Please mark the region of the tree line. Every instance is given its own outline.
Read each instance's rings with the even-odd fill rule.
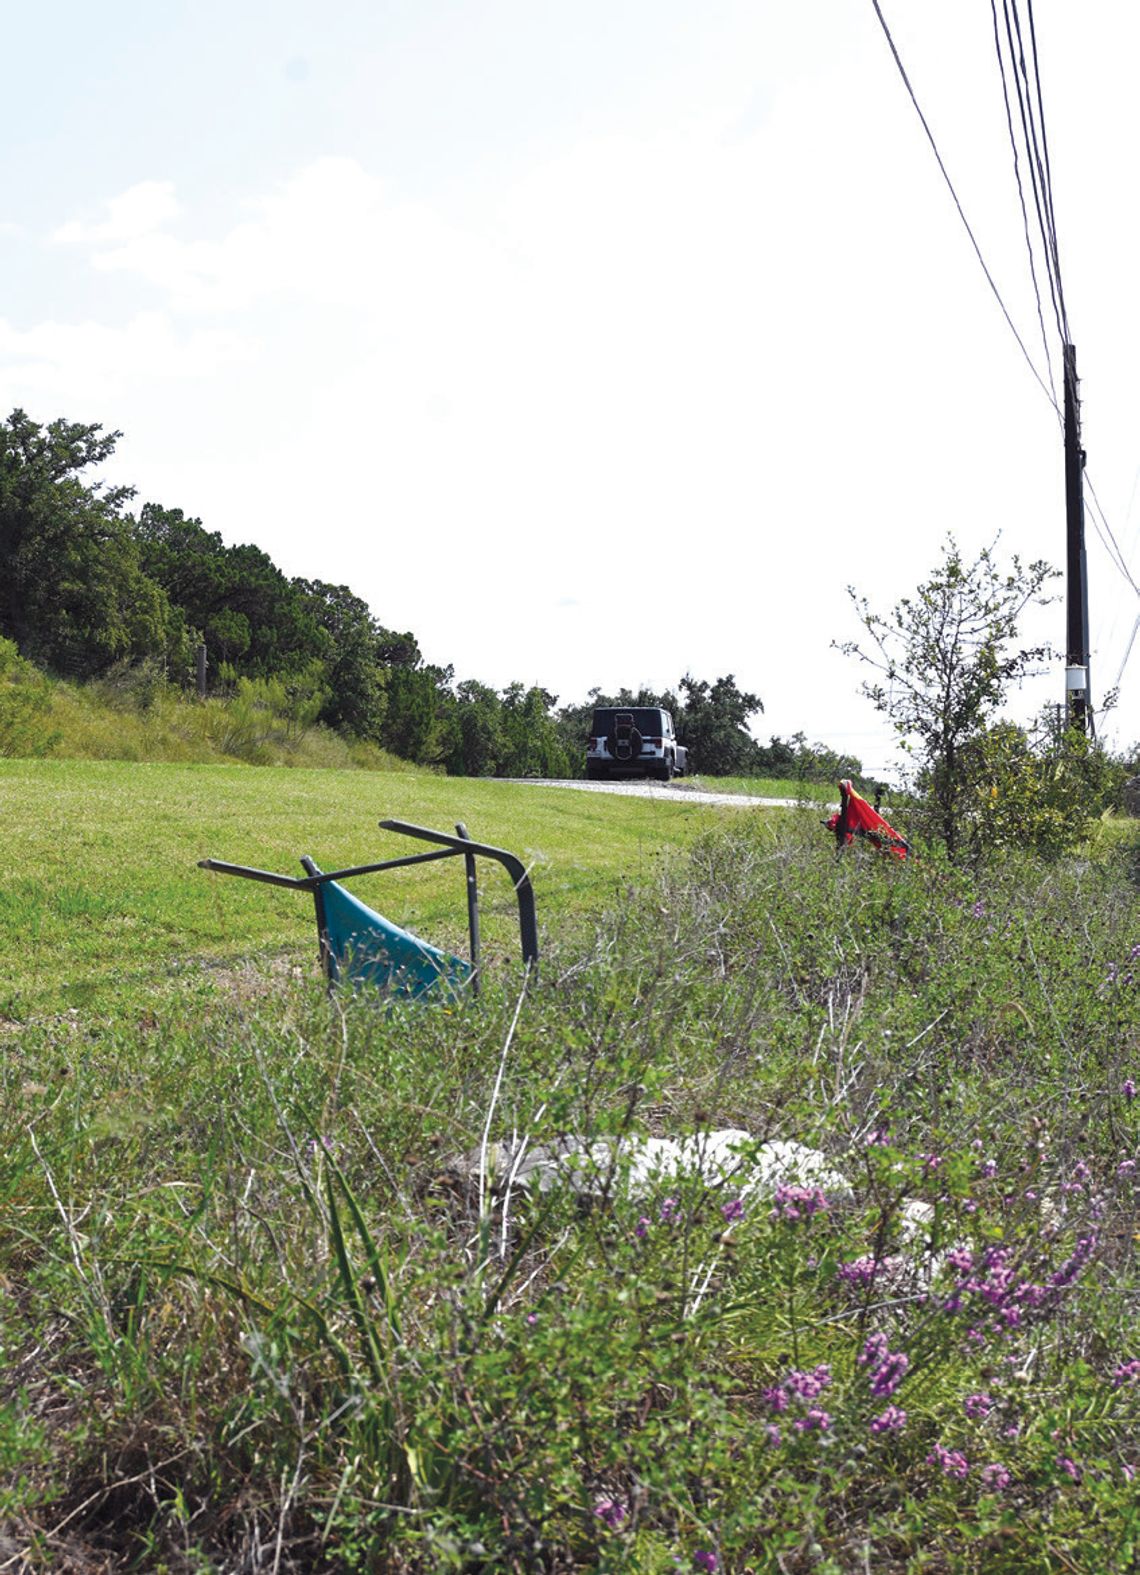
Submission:
[[[382,747],[402,758],[460,775],[581,776],[592,707],[598,704],[662,704],[669,709],[697,770],[714,775],[777,774],[824,778],[858,773],[859,765],[799,736],[759,745],[748,724],[764,707],[729,675],[710,682],[685,673],[674,691],[592,693],[582,703],[558,706],[558,697],[540,686],[513,682],[501,691],[426,661],[414,633],[389,628],[349,586],[284,575],[264,550],[252,544],[231,545],[181,510],[149,501],[133,511],[134,488],[108,485],[93,474],[113,455],[121,433],[60,419],[41,426],[18,408],[0,426],[0,634],[23,659],[53,677],[83,682],[126,673],[189,688],[195,684],[197,648],[206,645],[211,693],[255,690],[302,728],[315,722]]]

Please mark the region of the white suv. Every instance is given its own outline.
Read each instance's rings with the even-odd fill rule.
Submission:
[[[659,707],[630,706],[626,707],[599,707],[594,710],[586,757],[586,777],[591,780],[620,775],[648,775],[667,782],[687,769],[687,750],[677,742],[670,713]]]

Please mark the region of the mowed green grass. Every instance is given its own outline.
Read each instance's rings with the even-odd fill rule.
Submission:
[[[709,792],[730,793],[763,798],[775,798],[815,804],[827,804],[838,799],[838,787],[836,783],[824,783],[802,780],[761,777],[707,777],[696,772],[692,777],[682,779],[682,785]]]
[[[299,875],[302,853],[327,870],[426,850],[377,826],[382,818],[399,818],[448,832],[462,819],[473,837],[517,852],[532,868],[541,930],[599,904],[720,818],[749,811],[421,774],[117,762],[0,760],[0,813],[4,830],[0,867],[0,1014],[15,1021],[65,1006],[112,1013],[125,994],[252,958],[313,966],[316,946],[312,905],[308,895],[203,872],[196,865],[204,856]],[[466,921],[462,867],[458,860],[356,880],[355,893],[394,919],[446,944],[462,945]],[[487,955],[508,955],[517,944],[513,892],[500,866],[480,863]]]

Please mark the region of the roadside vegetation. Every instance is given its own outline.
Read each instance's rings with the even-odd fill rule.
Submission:
[[[324,994],[312,972],[307,913],[268,959],[253,913],[292,897],[230,882],[210,894],[218,914],[249,926],[249,963],[207,968],[181,890],[155,895],[177,971],[133,969],[99,1000],[7,1024],[2,1103],[2,1546],[14,1569],[357,1570],[1104,1570],[1130,1567],[1140,1552],[1137,1189],[1140,1040],[1135,845],[1107,842],[1060,861],[1016,853],[969,870],[931,855],[900,865],[859,849],[837,861],[812,815],[725,813],[685,847],[628,863],[606,898],[556,904],[538,977],[527,979],[504,945],[478,1004],[410,1008]],[[666,1181],[629,1197],[617,1169],[591,1210],[562,1188],[534,1199],[477,1166],[485,1139],[697,1132],[744,1128],[754,1144],[793,1138],[822,1151],[843,1185],[750,1195],[742,1186]],[[252,827],[249,803],[214,822],[220,853],[275,852],[294,827]],[[90,800],[84,857],[117,858],[111,795]],[[87,916],[47,937],[60,976],[76,964]],[[907,1200],[930,1205],[916,1231]]]

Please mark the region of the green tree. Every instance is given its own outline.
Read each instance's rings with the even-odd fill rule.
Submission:
[[[183,613],[188,625],[202,632],[214,662],[229,662],[241,676],[268,677],[327,658],[332,647],[302,582],[290,581],[261,549],[251,544],[226,547],[219,533],[207,531],[197,519],[187,518],[182,511],[148,503],[142,509],[133,529],[144,570]]]
[[[504,750],[501,700],[495,690],[475,680],[466,680],[457,685],[452,723],[450,747],[445,763],[449,775],[490,776],[497,774]]]
[[[112,457],[120,433],[104,433],[101,426],[56,421],[42,427],[17,408],[0,427],[0,558],[6,570],[0,580],[0,634],[14,641],[23,655],[41,666],[81,679],[99,674],[117,662],[152,657],[186,660],[186,629],[161,587],[147,574],[123,508],[132,490],[84,479],[84,472]]]
[[[980,743],[995,721],[1011,685],[1041,669],[1049,647],[1017,648],[1017,624],[1026,607],[1049,601],[1043,589],[1056,572],[1042,560],[1024,566],[1016,556],[1003,572],[988,547],[968,564],[951,536],[944,545],[942,561],[912,597],[903,598],[887,617],[874,612],[852,587],[848,590],[870,644],[866,648],[853,640],[837,647],[870,667],[877,676],[862,683],[861,690],[891,722],[902,744],[917,757],[917,785],[931,809],[935,830],[953,859],[966,847],[979,766],[985,755]]]
[[[502,692],[502,715],[503,751],[498,768],[499,776],[557,778],[567,776],[568,762],[551,712],[558,698],[537,685],[527,689],[517,681]]]
[[[686,674],[679,683],[684,706],[677,727],[681,740],[691,752],[689,769],[712,775],[749,775],[757,770],[758,748],[748,729],[749,718],[764,709],[759,696],[739,690],[732,673],[710,684]]]
[[[374,619],[368,606],[346,586],[336,586],[317,580],[295,580],[311,613],[328,638],[329,652],[325,662],[326,697],[319,719],[327,725],[362,738],[379,742],[387,706],[385,667],[380,656],[390,635]]]
[[[861,762],[855,756],[841,755],[825,744],[808,742],[806,734],[800,731],[787,740],[772,734],[767,745],[756,747],[756,769],[764,774],[806,781],[834,783],[844,778],[850,778],[859,786],[869,786],[863,775]]]
[[[447,722],[451,703],[449,689],[453,669],[424,666],[397,666],[387,669],[387,709],[382,725],[380,743],[400,758],[423,764],[438,764],[447,753],[449,743]]]

